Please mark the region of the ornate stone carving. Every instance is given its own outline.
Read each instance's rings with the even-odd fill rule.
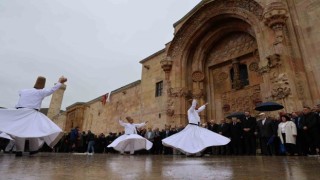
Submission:
[[[166,114],[171,117],[174,115],[174,100],[170,98],[169,98],[167,102],[167,107]]]
[[[194,98],[199,99],[203,97],[204,95],[204,94],[203,90],[199,89],[195,89],[194,91],[193,89],[192,96]]]
[[[205,76],[204,76],[203,72],[199,71],[194,71],[192,74],[192,80],[196,82],[200,82],[204,80]]]
[[[302,81],[298,81],[296,84],[297,89],[296,87],[297,91],[298,95],[299,95],[299,99],[302,99],[304,95],[304,89],[303,82]]]
[[[261,101],[260,87],[261,86],[257,85],[256,86],[248,87],[248,88],[236,91],[224,92],[226,93],[221,94],[222,104],[230,106],[229,111],[225,111],[225,107],[223,105],[222,109],[226,116],[228,112],[245,111],[252,111],[255,107],[257,102]]]
[[[173,88],[169,87],[167,92],[169,97],[180,97],[184,96],[189,92],[184,88]]]
[[[169,74],[172,68],[173,61],[172,61],[170,57],[167,57],[167,58],[160,61],[161,65],[161,67],[165,73],[165,79],[168,80],[169,80]]]
[[[202,6],[202,9],[198,11],[189,18],[179,30],[176,34],[168,50],[168,54],[174,58],[180,55],[184,44],[186,40],[192,37],[197,28],[201,27],[202,23],[215,16],[222,14],[232,14],[237,15],[241,18],[252,23],[258,23],[258,20],[262,19],[263,9],[261,5],[254,0],[215,0],[210,2],[203,2],[207,4]]]
[[[256,62],[252,62],[249,66],[249,70],[256,72],[259,70],[259,64]]]
[[[271,2],[266,8],[263,14],[264,22],[267,26],[273,29],[276,29],[281,28],[285,25],[285,21],[286,21],[288,17],[287,12],[288,14],[288,11],[284,3],[282,2]]]
[[[291,94],[291,90],[289,86],[289,81],[285,73],[282,73],[278,75],[275,73],[271,79],[271,81],[273,85],[271,93],[271,95],[274,100],[283,99],[287,97],[287,96]]]
[[[208,63],[211,64],[215,64],[220,63],[227,60],[236,58],[240,56],[242,56],[246,54],[252,53],[257,50],[257,44],[254,38],[247,33],[239,32],[238,33],[234,33],[225,38],[221,41],[219,43],[215,48],[210,51],[213,52],[209,54]]]
[[[283,42],[284,36],[284,31],[286,24],[287,23],[285,23],[288,17],[288,11],[285,4],[282,2],[272,2],[267,6],[263,15],[264,19],[264,22],[268,27],[272,28],[275,33],[275,37],[276,37],[274,44],[279,53],[281,53],[281,47],[278,47],[277,44],[281,44]]]
[[[269,73],[271,69],[277,67],[281,66],[281,62],[280,55],[278,54],[275,54],[268,56],[267,59],[268,60],[262,61],[259,63],[259,67],[258,72],[261,74],[265,73]]]

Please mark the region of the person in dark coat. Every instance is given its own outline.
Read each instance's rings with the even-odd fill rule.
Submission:
[[[317,154],[316,149],[319,145],[319,131],[318,118],[316,113],[312,112],[310,107],[304,107],[303,110],[304,117],[303,124],[303,129],[306,134],[307,139],[310,153],[308,154],[311,155],[315,155]]]
[[[216,133],[218,133],[219,127],[219,126],[216,122],[215,120],[210,120],[209,124],[208,122],[208,126],[207,128],[212,131]],[[219,147],[215,146],[214,146],[212,147],[211,148],[211,154],[216,155],[219,153]]]
[[[244,117],[242,121],[243,135],[244,143],[245,147],[245,151],[246,155],[255,155],[256,153],[256,138],[255,134],[256,128],[256,118],[252,117],[249,112],[245,112],[245,119]]]
[[[218,133],[228,138],[230,138],[231,134],[230,129],[230,124],[226,122],[226,119],[222,119],[221,122],[221,124],[219,126]],[[223,155],[229,155],[230,153],[230,144],[226,144],[228,145],[220,146],[220,154]]]
[[[258,136],[260,141],[261,153],[263,155],[270,155],[274,154],[272,153],[274,148],[273,143],[275,136],[272,136],[276,133],[274,132],[273,131],[273,121],[267,117],[265,113],[260,113],[260,119],[257,123],[257,128]]]
[[[308,146],[306,137],[306,133],[303,129],[303,124],[306,124],[302,121],[304,121],[304,117],[302,112],[293,112],[292,115],[292,120],[295,124],[297,128],[296,146],[296,151],[301,157],[301,155],[303,156],[308,154]]]
[[[171,126],[169,125],[165,125],[165,129],[161,132],[161,139],[164,139],[174,134],[174,131],[171,130]],[[163,152],[165,155],[172,154],[173,154],[173,149],[170,147],[163,146]]]
[[[231,140],[232,154],[237,155],[242,155],[242,128],[241,123],[236,117],[232,117],[232,121],[230,127],[230,134]]]

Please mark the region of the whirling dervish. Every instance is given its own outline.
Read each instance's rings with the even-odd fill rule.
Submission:
[[[199,113],[205,109],[207,103],[203,105],[197,109],[197,101],[193,98],[192,104],[188,111],[188,119],[189,123],[183,130],[178,133],[168,137],[162,140],[163,145],[166,146],[171,147],[178,150],[187,155],[195,155],[200,156],[202,151],[206,148],[212,146],[216,146],[225,145],[229,143],[230,139],[221,135],[199,126],[200,122],[200,118]]]
[[[51,88],[44,88],[45,86],[46,78],[39,76],[33,88],[20,90],[19,95],[20,97],[15,109],[0,109],[0,130],[14,140],[16,145],[16,156],[21,157],[25,147],[25,140],[29,140],[29,147],[30,155],[37,153],[44,143],[51,147],[52,147],[59,141],[63,134],[62,130],[45,115],[39,111],[41,107],[42,101],[44,98],[52,94],[61,87],[61,85],[67,81],[67,78],[61,76],[56,84]]]
[[[120,154],[124,154],[124,152],[130,152],[131,155],[133,155],[135,151],[143,149],[149,150],[152,146],[154,144],[145,138],[137,134],[137,129],[135,128],[139,128],[145,125],[148,121],[144,123],[136,124],[133,123],[133,119],[130,116],[126,117],[128,123],[123,122],[120,118],[119,123],[119,124],[125,128],[125,134],[122,135],[116,139],[109,145],[106,147],[112,147],[116,150],[120,152]]]

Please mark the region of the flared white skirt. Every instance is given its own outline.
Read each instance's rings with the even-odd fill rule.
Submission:
[[[11,138],[15,139],[16,137],[21,138],[38,138],[39,144],[39,148],[45,142],[48,146],[53,147],[60,139],[63,135],[62,129],[54,123],[46,116],[44,114],[33,109],[22,108],[20,109],[0,109],[0,130],[10,136]]]
[[[126,134],[122,135],[116,139],[109,145],[106,147],[111,147],[118,151],[122,151],[127,152],[131,151],[131,148],[132,146],[134,151],[139,150],[145,149],[148,150],[152,148],[153,143],[148,140],[137,134],[131,134],[129,135]],[[130,146],[131,144],[131,147]]]
[[[162,143],[164,146],[171,147],[180,151],[183,153],[188,154],[195,154],[202,151],[206,148],[212,146],[219,146],[228,144],[230,141],[230,139],[219,134],[213,132],[207,129],[194,125],[189,124],[180,132],[172,135],[162,140]]]
[[[0,138],[9,139],[9,140],[13,140],[11,136],[5,133],[0,131]]]

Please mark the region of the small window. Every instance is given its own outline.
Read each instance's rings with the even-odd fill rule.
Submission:
[[[236,82],[234,69],[233,67],[230,71],[230,75],[232,84],[232,89],[234,89],[240,85],[240,87],[243,87],[249,85],[249,80],[247,66],[244,64],[240,64],[239,67],[239,71],[240,71],[238,75],[239,77],[240,84],[236,84]]]
[[[156,87],[155,96],[157,97],[162,96],[163,82],[164,81],[159,81],[161,82],[156,83]]]

